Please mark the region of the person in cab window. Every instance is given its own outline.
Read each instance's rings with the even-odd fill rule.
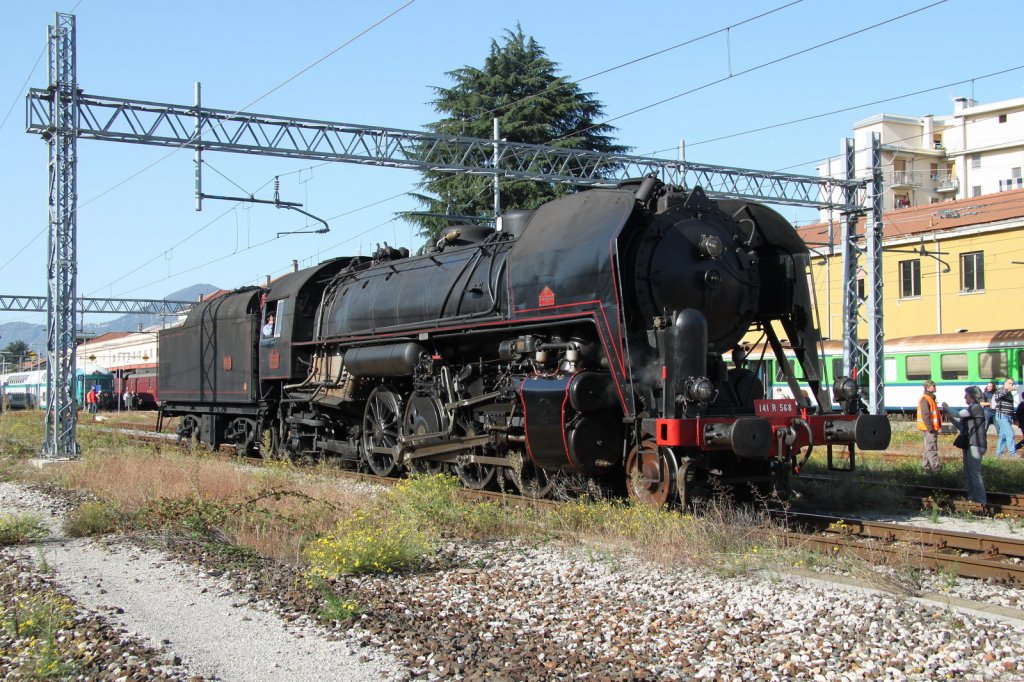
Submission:
[[[274,336],[275,324],[275,314],[271,313],[267,315],[266,322],[263,326],[262,331],[262,336],[265,338],[269,338]]]

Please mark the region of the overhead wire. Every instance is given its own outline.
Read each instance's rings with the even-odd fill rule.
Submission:
[[[237,210],[238,204],[234,203],[214,218],[195,230],[187,236],[180,240],[170,247],[162,251],[150,259],[138,265],[130,271],[111,281],[106,284],[91,291],[88,295],[91,295],[110,287],[141,270],[167,254],[183,244],[220,220],[233,211]]]
[[[653,108],[741,76],[746,75],[841,41],[919,13],[945,3],[950,0],[938,0],[929,4],[885,20],[799,50],[708,82],[677,94],[613,117],[607,118],[600,122],[578,129],[566,134],[552,139],[548,144],[569,138],[627,117]]]
[[[779,128],[818,119],[867,107],[891,102],[937,91],[975,81],[1002,75],[1024,69],[1024,64],[983,75],[951,82],[903,94],[862,103],[812,115],[767,125],[747,130],[698,141],[686,143],[687,148]],[[651,151],[652,155],[676,150],[677,146]]]
[[[332,50],[265,92],[227,117],[229,119],[239,114],[299,77],[382,24],[413,4],[416,0],[407,0],[404,4],[345,41]],[[77,206],[77,210],[81,209],[151,169],[185,147],[194,140],[194,134],[186,141],[175,147],[155,161]],[[98,290],[108,287],[127,276],[125,275],[101,287]],[[148,262],[151,262],[170,249],[166,249]],[[207,228],[211,223],[206,223],[200,230]],[[223,121],[213,127],[223,127]],[[214,222],[224,215],[222,213]]]
[[[291,76],[240,108],[226,118],[231,119],[299,77],[391,18],[415,2],[417,0],[407,0],[404,4],[347,40],[337,47]],[[171,151],[129,176],[111,186],[79,205],[78,209],[84,208],[95,201],[143,174],[187,146],[194,141],[194,133],[188,140],[172,148]],[[213,125],[214,129],[224,127],[223,121]]]
[[[480,113],[470,119],[475,121],[500,111],[506,110],[546,94],[560,89],[577,85],[587,80],[598,77],[672,51],[701,41],[773,14],[802,2],[804,0],[795,0],[729,25],[642,56],[627,61],[571,81],[560,80],[544,88],[538,92],[490,109]]]
[[[44,46],[41,50],[27,76],[15,96],[11,106],[6,113],[2,121],[0,121],[0,130],[2,130],[11,114],[25,91],[28,84],[35,72],[43,56],[47,50],[47,46]],[[81,4],[82,0],[78,0],[67,13],[73,13],[77,8]]]
[[[37,58],[34,64],[24,82],[15,96],[11,105],[0,124],[0,130],[3,129],[11,114],[21,98],[38,65],[46,51],[46,47],[44,46]]]

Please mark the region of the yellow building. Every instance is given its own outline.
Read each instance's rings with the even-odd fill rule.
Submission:
[[[1024,293],[1024,190],[1013,190],[955,201],[894,210],[883,215],[883,330],[886,338],[964,331],[991,331],[1024,327],[1024,308],[1021,304]],[[821,224],[800,227],[801,236],[816,255],[812,260],[814,285],[822,336],[833,339],[842,339],[843,298],[842,294],[841,223]],[[866,296],[866,256],[861,254],[858,281],[860,295]],[[862,320],[858,332],[860,339],[867,339],[867,327]],[[857,231],[863,235],[863,220]]]

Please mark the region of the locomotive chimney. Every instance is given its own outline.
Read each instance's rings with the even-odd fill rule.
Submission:
[[[292,272],[298,272],[299,268],[297,259],[293,259],[292,262]]]
[[[266,286],[269,287],[271,283],[271,275],[267,274],[269,275],[266,275]]]

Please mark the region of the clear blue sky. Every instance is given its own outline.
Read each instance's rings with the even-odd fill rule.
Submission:
[[[734,74],[733,78],[614,121],[618,141],[637,152],[675,158],[679,139],[686,139],[689,161],[814,174],[814,162],[836,153],[854,121],[883,111],[914,115],[951,113],[953,97],[972,95],[982,103],[1024,96],[1024,70],[960,85],[938,87],[1024,64],[1020,41],[1024,2],[950,0],[907,17],[759,69],[769,62],[926,6],[931,2],[804,0],[765,17],[643,61],[582,82],[613,118]],[[0,269],[0,294],[45,294],[47,204],[46,144],[24,131],[24,87],[46,87],[46,54],[33,69],[56,11],[74,11],[77,17],[79,87],[91,94],[191,105],[194,81],[202,81],[204,106],[232,110],[244,107],[403,5],[405,0],[378,2],[131,2],[119,0],[64,0],[55,4],[6,1],[0,26],[0,118],[13,109],[0,131],[1,265],[43,231],[17,259]],[[205,192],[230,195],[265,187],[258,197],[272,198],[268,181],[280,173],[282,198],[330,220],[331,233],[321,236],[290,235],[250,249],[281,231],[304,228],[303,217],[268,207],[206,201],[202,212],[194,211],[192,151],[182,150],[140,173],[168,153],[164,148],[82,140],[79,145],[79,294],[155,298],[199,281],[226,288],[254,283],[287,270],[293,257],[307,264],[327,257],[371,251],[378,242],[415,248],[419,243],[410,224],[391,218],[416,204],[405,196],[357,210],[415,188],[416,172],[345,164],[319,165],[265,157],[207,153],[205,159],[232,182],[205,170]],[[577,79],[726,27],[787,4],[787,0],[718,3],[524,0],[496,3],[455,0],[417,0],[371,31],[249,108],[255,112],[412,129],[439,118],[430,105],[432,86],[449,86],[445,72],[464,65],[481,66],[492,39],[518,23],[543,46],[565,75]],[[931,88],[933,92],[757,133],[706,143],[713,138]],[[0,321],[45,321],[45,316],[4,313]],[[812,214],[785,207],[788,218],[807,219]],[[179,247],[169,247],[212,221],[216,221]],[[156,259],[138,273],[126,274],[149,259]]]

